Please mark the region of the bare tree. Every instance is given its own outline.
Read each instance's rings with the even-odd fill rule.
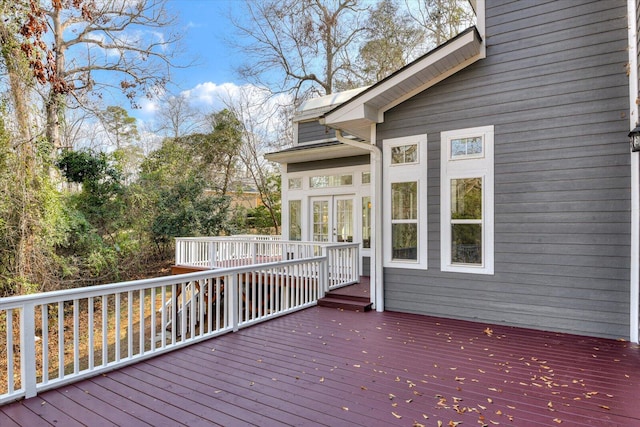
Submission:
[[[358,49],[354,46],[363,30],[358,21],[360,15],[365,9],[359,4],[361,0],[268,0],[257,2],[246,0],[243,17],[232,17],[232,21],[238,32],[241,41],[235,45],[246,54],[247,61],[239,70],[240,74],[250,82],[271,88],[278,92],[289,92],[298,100],[313,94],[332,94],[336,80],[346,80],[346,76],[352,73],[350,57]]]
[[[441,44],[455,36],[461,31],[472,24],[474,19],[474,14],[469,4],[468,0],[420,0],[415,7],[411,7],[406,0],[410,15],[426,32],[429,43],[428,47],[432,48]]]
[[[276,233],[278,235],[279,223],[277,212],[280,198],[279,190],[273,187],[273,178],[277,173],[273,166],[264,158],[264,154],[278,137],[278,125],[273,121],[278,119],[279,106],[273,102],[269,102],[270,94],[266,89],[260,89],[247,86],[241,88],[239,93],[226,97],[223,101],[228,109],[240,122],[242,134],[242,145],[239,151],[239,156],[244,167],[244,171],[252,180],[260,196],[262,203],[269,213]]]
[[[176,95],[169,94],[162,98],[156,117],[160,121],[159,130],[166,132],[168,137],[178,138],[198,131],[203,126],[201,114],[190,105],[188,98],[180,94]]]
[[[361,75],[362,84],[372,84],[382,79],[405,65],[417,56],[418,47],[424,42],[425,31],[417,25],[406,10],[401,10],[396,0],[380,0],[369,13],[366,25],[365,40],[359,50],[359,60],[357,61]]]
[[[170,31],[175,20],[165,7],[168,0],[142,0],[134,2],[127,0],[57,0],[44,5],[37,0],[29,0],[31,11],[28,22],[20,30],[26,41],[24,45],[34,74],[40,82],[49,84],[49,92],[45,101],[47,139],[57,147],[61,146],[60,130],[65,104],[73,102],[86,108],[87,93],[99,98],[105,91],[116,90],[122,92],[133,105],[140,93],[145,94],[165,85],[170,77],[170,70],[173,65],[173,49],[181,36]],[[43,36],[49,29],[52,33],[51,40]]]

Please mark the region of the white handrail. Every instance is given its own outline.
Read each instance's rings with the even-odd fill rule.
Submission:
[[[204,268],[222,268],[234,266],[257,264],[282,260],[299,259],[325,254],[328,258],[328,271],[329,289],[333,289],[358,282],[360,277],[359,264],[359,243],[333,243],[273,240],[268,240],[269,236],[253,236],[249,238],[242,236],[231,237],[198,237],[176,238],[176,265]]]
[[[45,390],[60,386],[263,321],[314,305],[325,292],[327,256],[287,260],[258,265],[219,269],[166,277],[5,298],[0,299],[0,338],[4,335],[6,344],[0,348],[6,359],[5,372],[0,371],[0,404],[24,397],[32,397]]]

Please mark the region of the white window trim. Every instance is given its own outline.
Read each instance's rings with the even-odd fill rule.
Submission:
[[[427,209],[427,134],[383,140],[383,164],[386,174],[383,190],[383,203],[385,207],[383,215],[383,266],[394,268],[419,269],[426,270],[428,266],[428,242]],[[417,218],[418,231],[417,252],[417,260],[392,260],[392,245],[391,196],[391,183],[417,182],[418,209]],[[391,147],[417,144],[418,150],[418,162],[391,164]]]
[[[441,270],[447,272],[453,272],[494,275],[494,207],[495,203],[494,194],[494,126],[489,126],[441,132],[441,183],[440,187],[441,201],[441,234]],[[482,247],[483,261],[482,265],[460,264],[452,264],[451,259],[451,195],[450,180],[461,178],[474,178],[479,177],[483,179],[482,194],[483,211],[482,226]],[[474,136],[483,136],[483,157],[460,157],[452,158],[450,140]]]

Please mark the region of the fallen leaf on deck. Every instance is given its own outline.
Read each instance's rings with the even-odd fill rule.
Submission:
[[[394,412],[392,412],[392,414],[395,418],[400,419],[402,418],[402,416]]]
[[[368,389],[364,386],[359,387],[362,389],[360,390],[366,390]]]
[[[415,420],[412,426],[413,427],[427,427],[423,424],[419,423],[416,421]]]
[[[450,421],[448,425],[450,427],[455,427],[462,423],[460,422],[458,422]]]
[[[442,421],[438,420],[437,425],[439,426],[437,427],[442,427],[443,425]]]
[[[485,334],[490,337],[493,335],[493,330],[488,327],[483,331],[484,333]]]
[[[347,411],[349,411],[349,408],[344,406],[343,405],[342,410]]]
[[[395,402],[390,406],[395,407],[399,406],[398,405],[398,404],[399,403]]]
[[[412,399],[408,399],[404,401],[407,403],[410,403],[414,400]]]
[[[605,405],[598,405],[602,408],[607,410],[611,410],[609,409],[611,408]]]
[[[321,383],[323,383],[325,380],[324,376],[323,378],[322,376],[319,381]]]
[[[562,423],[562,420],[557,418],[556,417],[553,421],[559,424]]]
[[[491,398],[487,398],[488,403],[493,403],[493,400]]]
[[[393,400],[396,396],[393,394],[389,393],[389,395],[388,395],[390,400]]]

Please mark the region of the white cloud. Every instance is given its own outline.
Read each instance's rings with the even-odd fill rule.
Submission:
[[[196,108],[211,110],[218,110],[224,108],[224,104],[222,100],[231,97],[240,92],[240,87],[233,83],[224,83],[220,85],[212,82],[205,82],[197,85],[191,89],[183,91],[180,95],[188,99],[191,105]]]

